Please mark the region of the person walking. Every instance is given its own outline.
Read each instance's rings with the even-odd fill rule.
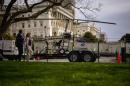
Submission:
[[[27,33],[26,38],[26,45],[27,55],[25,59],[27,60],[25,61],[29,61],[29,60],[31,57],[33,52],[32,47],[32,41],[33,41],[31,37],[31,33]]]
[[[18,57],[17,55],[16,60],[21,61],[22,56],[23,52],[24,40],[24,36],[22,30],[19,30],[19,33],[17,34],[15,44],[18,49]]]

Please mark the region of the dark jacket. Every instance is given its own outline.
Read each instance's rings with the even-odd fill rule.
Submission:
[[[24,38],[22,34],[18,33],[16,37],[16,43],[15,41],[16,47],[23,47],[24,42]]]

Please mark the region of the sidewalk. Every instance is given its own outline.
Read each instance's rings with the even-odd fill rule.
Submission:
[[[67,59],[46,59],[42,60],[30,60],[30,62],[69,62],[69,60]]]
[[[99,63],[115,63],[116,61],[116,57],[100,57],[99,59]],[[96,59],[96,63],[98,63],[98,59]]]

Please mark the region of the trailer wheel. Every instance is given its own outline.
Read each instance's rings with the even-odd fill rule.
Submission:
[[[91,62],[91,58],[92,58],[91,54],[87,53],[83,55],[83,61],[86,62]]]
[[[3,61],[3,57],[4,58],[0,53],[0,61]]]
[[[91,62],[95,62],[97,57],[98,57],[96,53],[93,52],[92,55],[93,53],[91,60]]]
[[[94,62],[96,59],[92,52],[87,52],[89,53],[84,53],[83,56],[83,58],[82,58],[84,62]]]
[[[68,58],[70,62],[78,62],[79,60],[79,53],[77,52],[71,52],[70,54],[69,52]]]

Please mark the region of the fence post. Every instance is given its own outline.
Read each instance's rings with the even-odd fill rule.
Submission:
[[[100,55],[99,48],[99,39],[98,41],[98,64],[99,62]]]

